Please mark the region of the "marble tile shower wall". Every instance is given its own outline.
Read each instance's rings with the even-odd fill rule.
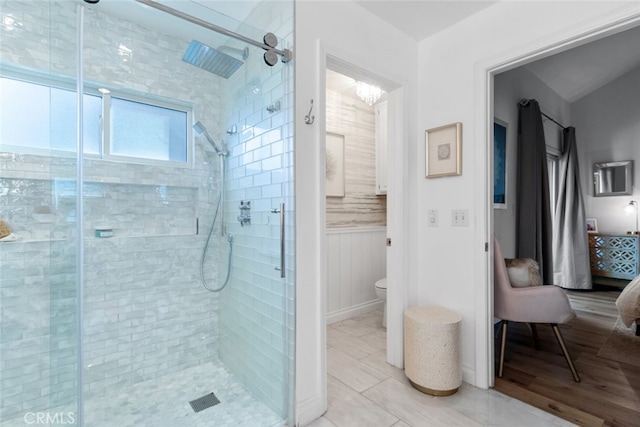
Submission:
[[[227,128],[237,127],[238,133],[227,138],[231,153],[228,159],[228,175],[225,191],[227,203],[225,218],[236,219],[240,202],[246,200],[251,202],[251,224],[244,227],[233,221],[227,223],[228,230],[234,234],[234,255],[231,286],[222,293],[220,305],[220,358],[251,391],[281,416],[287,417],[287,400],[291,398],[287,384],[293,384],[294,308],[294,281],[280,279],[280,272],[275,269],[280,263],[280,216],[270,211],[282,202],[286,203],[286,219],[288,226],[285,233],[292,244],[293,234],[293,197],[289,181],[293,174],[292,150],[293,144],[293,72],[292,67],[280,63],[273,67],[265,67],[260,54],[249,58],[244,66],[255,79],[237,86],[227,95],[232,109]],[[278,47],[286,46],[285,40],[292,40],[293,17],[285,2],[264,2],[247,20],[252,26],[274,32],[280,40]],[[293,277],[293,254],[289,252],[287,262],[287,277]],[[266,108],[281,102],[281,110],[270,112]]]
[[[71,235],[68,221],[75,209],[75,202],[62,199],[55,205],[52,200],[55,184],[49,179],[43,179],[42,173],[54,169],[66,176],[63,165],[72,166],[70,161],[50,162],[48,158],[0,153],[0,217],[9,224],[19,241],[0,243],[0,383],[0,421],[23,414],[25,410],[42,408],[72,402],[76,387],[75,376],[77,354],[74,347],[76,314],[75,283],[76,274],[74,236]]]
[[[118,387],[122,387],[216,359],[217,296],[204,290],[199,281],[199,261],[220,189],[217,156],[198,139],[194,150],[195,166],[185,168],[141,165],[92,160],[85,160],[84,237],[85,264],[84,333],[87,396],[107,396]],[[63,403],[72,403],[75,398],[75,321],[76,317],[75,214],[75,159],[8,153],[0,153],[0,217],[9,223],[20,241],[0,244],[0,313],[2,324],[0,335],[0,421]],[[84,53],[86,80],[129,91],[192,103],[195,120],[201,120],[216,139],[223,132],[219,78],[180,61],[187,42],[93,10],[87,10]],[[23,32],[10,43],[0,43],[0,59],[15,66],[73,75],[75,52],[75,2],[51,2],[48,8],[38,1],[1,1],[2,13],[13,13],[26,23]],[[210,248],[205,275],[214,282],[218,277],[218,268],[214,263],[226,249],[217,242]],[[94,237],[93,229],[99,227],[113,227],[115,236],[106,240]],[[117,50],[120,43],[128,44],[133,56],[125,63]],[[199,221],[200,234],[196,234],[196,217]]]

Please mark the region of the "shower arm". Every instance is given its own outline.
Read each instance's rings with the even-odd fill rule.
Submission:
[[[261,48],[266,51],[271,51],[281,56],[282,62],[287,63],[292,59],[292,52],[288,49],[281,50],[269,45],[265,43],[261,43],[252,39],[231,31],[224,28],[200,19],[193,16],[151,0],[134,0],[137,2],[146,5],[190,22],[215,32],[240,40],[257,47]]]

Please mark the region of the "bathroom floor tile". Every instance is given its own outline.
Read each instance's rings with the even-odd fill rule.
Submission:
[[[379,328],[372,332],[362,336],[360,338],[362,341],[375,348],[378,350],[386,350],[387,345],[386,340],[387,335],[385,329]]]
[[[410,425],[417,426],[427,426],[478,427],[482,425],[471,418],[446,406],[444,402],[446,397],[437,398],[423,393],[406,384],[401,383],[395,379],[390,378],[369,389],[361,394]]]
[[[327,418],[323,416],[315,420],[306,426],[309,427],[336,427],[336,425],[328,419]]]
[[[387,363],[386,358],[386,348],[377,352],[371,354],[359,360],[362,363],[368,365],[374,368],[378,371],[384,373],[388,377],[394,378],[405,384],[409,384],[403,369],[399,369]]]
[[[331,348],[327,352],[327,370],[329,374],[337,378],[356,391],[362,392],[375,385],[387,378],[387,375],[379,371],[373,367],[365,364],[335,349]]]
[[[324,416],[332,422],[338,427],[365,427],[378,426],[382,427],[391,426],[396,423],[399,419],[379,406],[330,375],[327,380],[328,392],[328,409]]]
[[[377,310],[327,326],[328,410],[324,416],[309,426],[316,427],[390,426],[403,427],[441,426],[445,427],[472,426],[513,427],[568,426],[572,424],[543,411],[490,389],[485,390],[463,383],[456,394],[445,397],[435,397],[422,393],[411,386],[402,370],[386,363],[386,330],[381,327],[382,310]]]
[[[379,349],[369,344],[361,338],[347,335],[340,330],[335,330],[328,334],[327,342],[329,347],[338,349],[343,353],[348,355],[356,359],[360,359],[378,351]]]

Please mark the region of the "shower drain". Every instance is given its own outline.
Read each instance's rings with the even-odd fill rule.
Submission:
[[[220,402],[213,392],[209,394],[189,402],[192,408],[196,413],[204,410],[213,406],[214,406]]]

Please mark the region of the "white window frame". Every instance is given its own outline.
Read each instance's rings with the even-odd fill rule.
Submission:
[[[177,101],[146,94],[136,94],[94,83],[86,83],[83,94],[102,97],[102,114],[100,126],[102,131],[101,140],[100,154],[85,153],[83,158],[125,163],[190,168],[194,166],[194,145],[192,128],[191,124],[193,120],[193,106],[186,102]],[[182,162],[116,155],[111,154],[110,125],[110,103],[112,97],[128,101],[136,102],[156,107],[174,110],[186,113],[186,161]],[[3,68],[0,77],[20,81],[25,83],[39,85],[64,90],[76,91],[73,79],[67,76],[45,74],[35,71],[12,69],[12,67]],[[63,150],[7,145],[0,145],[4,151],[13,151],[27,154],[63,157],[72,157],[74,152]],[[103,93],[98,89],[107,89],[109,93]]]
[[[192,123],[193,112],[191,107],[186,105],[150,97],[146,96],[139,96],[109,89],[109,93],[101,93],[96,89],[94,90],[102,95],[102,152],[101,159],[106,160],[120,162],[145,164],[146,165],[161,165],[179,167],[193,167],[193,135],[191,123]],[[138,157],[133,157],[111,154],[111,137],[110,133],[111,113],[111,99],[113,98],[135,102],[161,108],[179,111],[186,113],[186,131],[187,157],[185,162],[179,162],[168,160],[161,160]]]

